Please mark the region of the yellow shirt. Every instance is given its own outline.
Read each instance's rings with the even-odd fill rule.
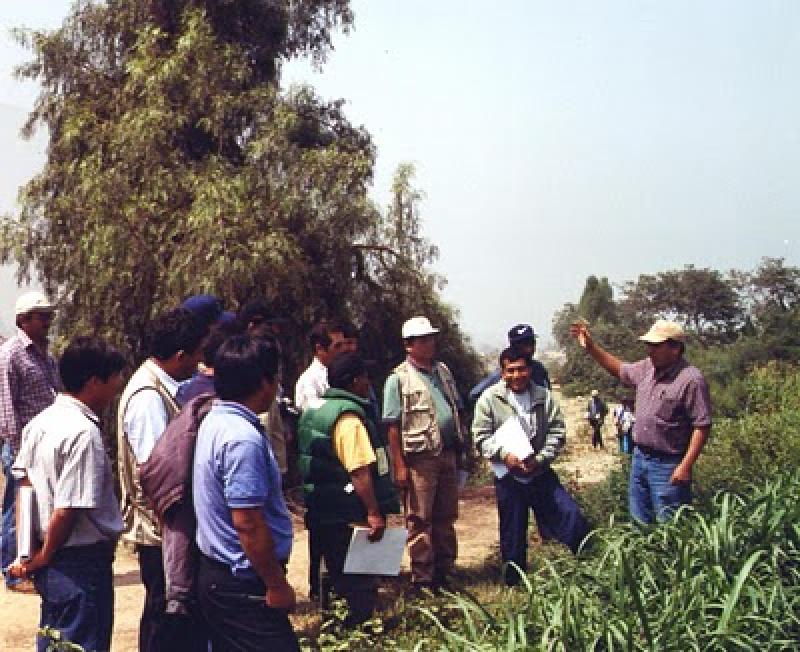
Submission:
[[[376,456],[371,444],[368,432],[362,420],[356,415],[352,413],[346,413],[338,418],[334,427],[332,438],[334,449],[338,458],[348,473],[376,462]]]

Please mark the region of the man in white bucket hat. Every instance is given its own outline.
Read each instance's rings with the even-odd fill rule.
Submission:
[[[458,514],[458,458],[463,448],[459,415],[462,404],[451,373],[446,365],[435,360],[437,330],[425,316],[416,316],[406,321],[402,328],[402,337],[407,356],[386,381],[384,392],[383,420],[387,425],[395,484],[401,492],[408,531],[408,543],[413,582],[416,588],[438,588],[446,584],[448,576],[453,570],[457,552],[457,543],[454,524]]]

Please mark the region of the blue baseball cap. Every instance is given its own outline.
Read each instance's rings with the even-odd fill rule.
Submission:
[[[508,338],[509,344],[513,346],[518,343],[530,341],[536,339],[535,332],[531,326],[527,324],[518,324],[510,329],[508,333]]]

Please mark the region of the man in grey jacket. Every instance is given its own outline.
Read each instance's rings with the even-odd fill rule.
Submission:
[[[539,531],[543,539],[557,539],[575,552],[589,531],[589,527],[578,506],[562,485],[550,466],[565,445],[565,424],[560,408],[549,390],[531,382],[532,360],[525,352],[510,347],[501,352],[500,361],[503,382],[495,384],[484,391],[476,405],[472,429],[474,440],[480,453],[494,463],[496,492],[499,520],[501,556],[504,563],[513,562],[524,572],[527,567],[527,549],[528,511],[533,509]],[[523,459],[509,449],[513,447],[496,431],[510,419],[515,419],[529,442],[531,452]],[[505,571],[505,584],[514,585],[520,581],[519,571],[508,565]]]

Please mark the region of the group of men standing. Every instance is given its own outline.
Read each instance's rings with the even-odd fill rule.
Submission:
[[[236,328],[214,297],[194,298],[151,322],[147,343],[148,357],[132,375],[120,397],[117,422],[121,509],[114,498],[112,475],[97,417],[120,390],[125,361],[120,353],[97,338],[75,338],[57,363],[47,352],[47,333],[55,306],[35,292],[17,301],[17,335],[0,347],[0,396],[4,471],[8,477],[3,505],[2,554],[8,583],[33,580],[42,598],[41,624],[56,628],[88,650],[109,650],[113,613],[112,560],[119,535],[135,546],[146,595],[139,633],[140,650],[183,649],[299,649],[287,615],[296,600],[285,574],[292,543],[292,524],[281,487],[286,455],[275,408],[279,394],[280,343],[264,330],[264,317],[243,310]],[[465,454],[464,408],[450,369],[436,358],[437,330],[425,316],[407,319],[401,333],[406,356],[385,381],[382,407],[378,403],[352,326],[329,320],[315,326],[309,339],[315,357],[295,386],[295,403],[301,414],[298,426],[298,465],[303,478],[310,551],[309,590],[318,594],[321,559],[337,593],[347,601],[353,626],[370,617],[376,604],[376,578],[342,572],[354,524],[366,524],[370,542],[382,539],[389,514],[404,511],[413,584],[418,590],[448,587],[457,557],[458,471]],[[497,374],[477,388],[471,435],[480,454],[494,462],[501,549],[507,584],[515,585],[526,568],[529,509],[533,509],[541,535],[578,550],[590,527],[550,466],[564,448],[566,427],[544,366],[533,359],[536,339],[530,325],[512,327]],[[710,429],[709,393],[700,373],[682,359],[684,336],[677,325],[658,321],[646,336],[650,358],[628,366],[595,344],[585,324],[573,325],[572,334],[603,367],[637,389],[636,449],[631,482],[631,516],[648,523],[689,499],[690,472]],[[216,396],[197,427],[190,477],[196,527],[192,533],[196,553],[196,611],[170,615],[161,519],[143,492],[140,472],[152,456],[164,455],[156,443],[197,387]],[[31,484],[37,497],[36,520],[40,547],[27,559],[17,559],[12,547],[14,494],[17,483]],[[516,454],[498,431],[511,420],[517,423],[531,450],[525,457]]]

